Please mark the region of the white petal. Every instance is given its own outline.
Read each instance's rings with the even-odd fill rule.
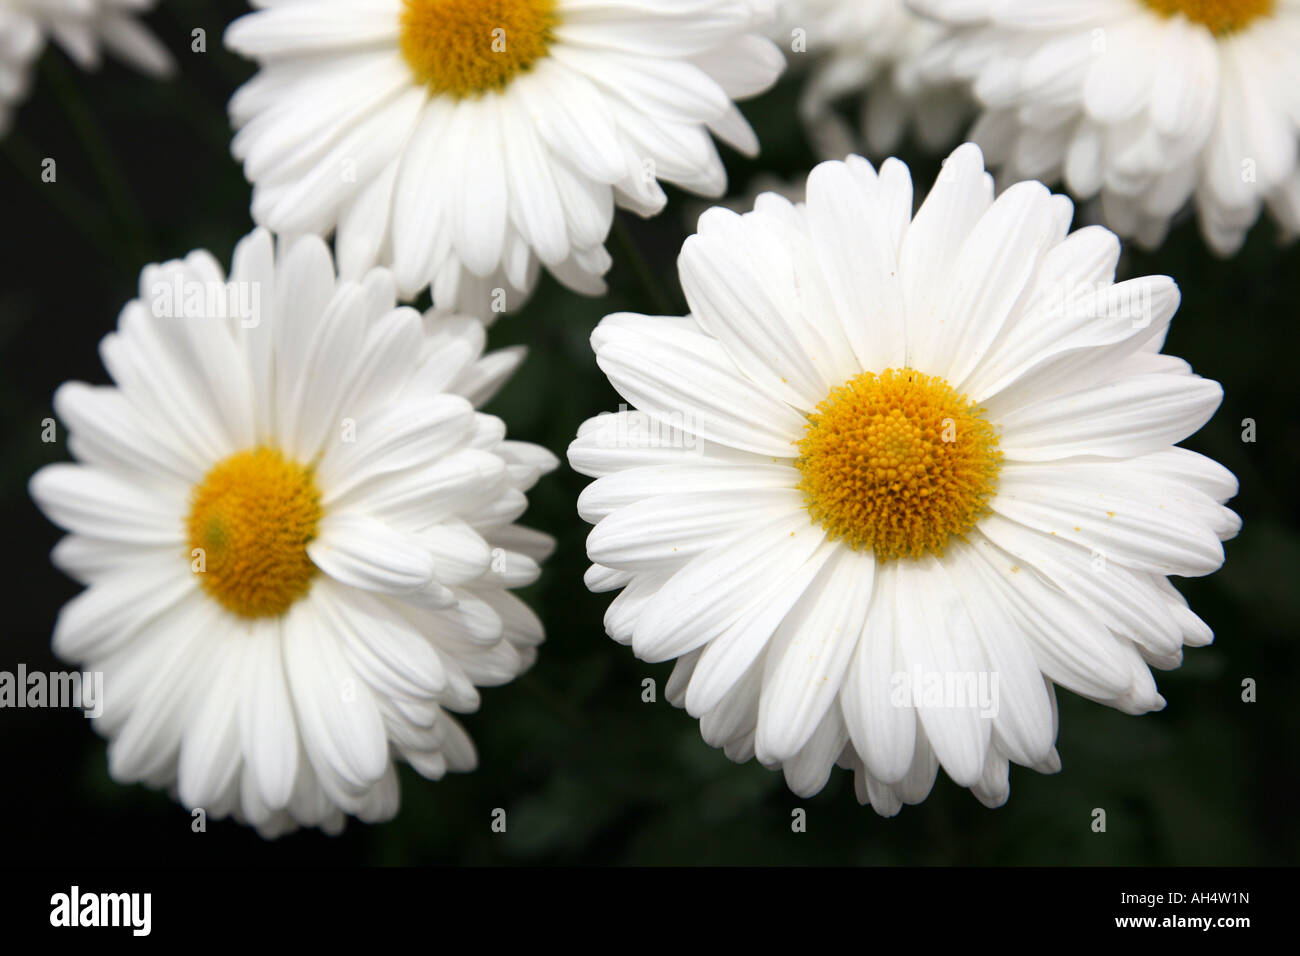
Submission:
[[[183,555],[184,531],[182,516],[188,510],[180,485],[163,496],[157,488],[146,489],[121,478],[115,473],[80,465],[57,463],[43,467],[31,477],[29,488],[32,497],[51,521],[68,530],[79,534],[137,544],[178,546],[178,555]]]
[[[1147,374],[1134,375],[1014,409],[999,419],[1002,430],[999,447],[1007,458],[1031,461],[1044,461],[1078,455],[1125,457],[1147,454],[1178,442],[1199,430],[1209,419],[1222,401],[1222,387],[1216,382],[1195,376]]]
[[[361,794],[381,778],[389,761],[384,727],[368,687],[344,659],[334,627],[309,598],[295,604],[283,621],[283,636],[285,669],[306,752],[325,785],[354,794]]]
[[[665,660],[698,647],[718,636],[746,610],[756,589],[766,588],[796,571],[816,550],[826,535],[820,528],[811,524],[806,512],[801,509],[776,522],[762,525],[694,559],[667,581],[645,609],[633,632],[633,647],[638,656],[650,662]]]
[[[897,601],[897,564],[889,563],[878,568],[875,577],[875,588],[864,627],[848,669],[840,695],[841,708],[855,749],[872,777],[885,783],[895,783],[904,777],[913,763],[918,734],[916,714],[910,699],[896,699],[893,693],[895,675],[905,670],[898,630]]]
[[[870,603],[876,563],[874,556],[840,548],[783,622],[766,657],[765,673],[755,744],[756,754],[763,763],[791,760],[806,745],[836,699],[849,662],[857,648]]]
[[[933,706],[924,695],[931,681],[960,686],[989,672],[988,663],[962,598],[944,566],[933,558],[922,559],[899,576],[896,612],[899,622],[900,646],[918,717],[943,768],[961,786],[972,786],[982,773],[991,733],[991,722],[982,716],[977,702],[945,698]]]
[[[360,512],[336,511],[326,515],[319,523],[317,538],[307,545],[307,553],[315,565],[335,580],[354,587],[386,594],[399,594],[418,588],[433,579],[435,567],[432,557],[415,537]]]

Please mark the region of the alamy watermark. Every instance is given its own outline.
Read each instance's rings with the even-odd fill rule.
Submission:
[[[1153,321],[1153,299],[1151,282],[1136,281],[1116,283],[1083,281],[1067,275],[1044,289],[1044,303],[1048,315],[1059,318],[1068,314],[1089,318],[1108,316],[1130,320],[1133,328],[1147,328]]]
[[[691,410],[642,410],[641,414],[628,414],[630,410],[626,404],[621,404],[617,412],[603,412],[599,417],[614,416],[611,428],[608,424],[600,431],[600,445],[611,448],[645,448],[690,450],[702,454],[703,444],[697,433],[700,422],[698,414]]]
[[[82,710],[86,717],[97,718],[103,713],[103,673],[98,671],[77,672],[56,672],[28,671],[25,664],[19,664],[16,672],[0,671],[0,708],[54,708]]]
[[[69,892],[51,895],[50,925],[54,927],[129,928],[134,936],[148,936],[151,931],[151,892],[100,892],[83,892],[78,885],[72,885]]]
[[[923,709],[977,709],[981,717],[992,718],[997,715],[999,707],[999,674],[995,671],[897,671],[891,677],[890,703],[893,707]]]
[[[261,283],[257,281],[209,281],[187,280],[178,272],[173,275],[170,281],[157,281],[152,284],[148,303],[151,313],[158,318],[209,318],[238,319],[241,328],[256,328],[261,322]]]

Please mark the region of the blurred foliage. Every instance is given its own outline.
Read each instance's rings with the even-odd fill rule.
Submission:
[[[1014,767],[1009,805],[989,811],[941,775],[929,800],[889,821],[856,804],[849,775],[837,769],[822,794],[800,801],[758,764],[735,765],[701,741],[696,722],[661,700],[670,665],[645,665],[605,637],[601,619],[610,595],[590,595],[582,585],[585,532],[573,505],[586,480],[564,467],[537,487],[527,521],[557,537],[558,552],[526,597],[544,618],[549,635],[536,668],[512,685],[485,691],[482,710],[464,719],[482,755],[478,772],[430,783],[403,766],[403,808],[393,823],[370,827],[351,821],[341,838],[306,832],[270,844],[229,821],[192,834],[189,814],[162,794],[114,785],[107,777],[104,744],[73,711],[0,712],[0,751],[8,785],[0,790],[0,835],[9,859],[41,863],[884,864],[1276,864],[1296,861],[1296,686],[1300,605],[1296,477],[1300,472],[1300,424],[1296,416],[1300,245],[1280,248],[1272,224],[1257,226],[1240,256],[1223,262],[1208,254],[1191,221],[1183,221],[1156,255],[1126,252],[1120,274],[1168,273],[1179,281],[1184,299],[1166,347],[1225,385],[1226,399],[1213,421],[1187,444],[1220,460],[1240,476],[1244,534],[1227,545],[1227,565],[1211,578],[1178,583],[1218,636],[1213,647],[1190,651],[1183,669],[1157,676],[1169,706],[1161,713],[1133,719],[1061,692],[1060,775],[1046,776]],[[165,0],[149,19],[183,64],[175,81],[157,85],[111,62],[98,74],[82,74],[56,50],[45,53],[33,93],[0,146],[5,249],[0,268],[0,509],[8,541],[7,603],[13,613],[0,650],[0,669],[57,667],[47,643],[57,609],[77,591],[45,559],[58,534],[29,503],[25,482],[34,469],[67,453],[39,440],[54,388],[66,379],[106,382],[96,347],[134,291],[140,266],[205,246],[224,262],[249,227],[249,189],[230,154],[224,102],[252,68],[221,49],[220,34],[242,5],[212,0]],[[491,328],[491,345],[526,344],[531,357],[490,409],[505,419],[512,437],[540,443],[562,456],[580,422],[620,401],[594,365],[587,336],[604,313],[684,309],[674,263],[699,201],[674,192],[668,210],[650,222],[619,213],[607,298],[584,300],[546,279],[526,309]],[[813,161],[793,114],[800,78],[793,76],[746,108],[765,148],[757,163],[724,151],[735,196],[762,170],[800,180]],[[921,196],[938,169],[938,159],[904,150]],[[1108,811],[1108,833],[1095,835],[1089,827],[1094,806]],[[44,156],[59,163],[56,185],[38,179]],[[1258,703],[1241,702],[1241,680],[1258,680]],[[791,810],[807,809],[807,833],[791,833]],[[508,810],[508,832],[490,831],[492,810]],[[646,676],[661,688],[658,703],[640,701]],[[195,28],[206,30],[207,53],[189,51]],[[1257,421],[1257,443],[1240,440],[1244,418]]]

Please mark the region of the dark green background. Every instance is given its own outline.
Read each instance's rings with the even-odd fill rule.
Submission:
[[[801,801],[758,764],[735,765],[702,742],[696,722],[664,702],[642,703],[641,680],[652,676],[661,690],[671,665],[645,665],[604,635],[601,619],[610,595],[591,595],[581,586],[586,528],[573,504],[586,480],[564,467],[537,487],[526,521],[557,536],[558,552],[526,596],[544,619],[549,634],[535,669],[508,687],[486,690],[482,710],[464,720],[480,750],[480,770],[432,784],[403,767],[403,809],[392,823],[369,827],[352,821],[339,839],[307,831],[271,844],[229,821],[192,834],[189,814],[162,794],[114,785],[107,777],[104,744],[75,711],[0,711],[0,842],[10,863],[291,862],[383,863],[1278,864],[1298,859],[1295,814],[1300,542],[1295,498],[1300,461],[1296,406],[1300,244],[1279,249],[1274,225],[1261,222],[1238,257],[1220,262],[1207,253],[1191,222],[1183,222],[1155,256],[1126,252],[1120,275],[1170,273],[1184,292],[1167,348],[1225,386],[1226,399],[1213,421],[1187,444],[1227,464],[1242,480],[1235,506],[1246,522],[1221,573],[1179,585],[1218,636],[1213,647],[1190,651],[1180,671],[1156,674],[1167,710],[1135,719],[1060,692],[1062,773],[1046,777],[1016,766],[1008,805],[989,811],[941,775],[929,800],[889,821],[856,804],[849,775],[837,769],[821,795]],[[114,64],[85,75],[56,50],[43,56],[35,88],[0,147],[0,195],[4,248],[0,263],[0,520],[8,564],[1,669],[54,669],[47,641],[56,610],[77,591],[46,559],[59,533],[35,511],[25,491],[29,474],[66,452],[39,439],[54,388],[67,378],[106,383],[96,346],[135,291],[139,267],[205,246],[226,264],[236,241],[249,230],[247,185],[229,153],[224,104],[252,67],[221,50],[221,31],[243,6],[207,0],[165,0],[149,21],[181,61],[173,82],[159,85]],[[530,358],[489,410],[506,419],[512,437],[541,443],[562,456],[580,421],[619,404],[588,349],[589,330],[608,311],[684,312],[674,261],[696,201],[675,192],[665,213],[648,222],[621,214],[609,246],[615,261],[604,300],[578,298],[545,279],[529,307],[492,328],[490,345],[527,344]],[[794,118],[797,77],[745,106],[765,148],[759,164],[724,151],[736,193],[761,169],[800,178],[813,160]],[[939,160],[904,150],[922,196]],[[57,184],[39,182],[40,159],[57,159]],[[1247,676],[1258,682],[1258,703],[1242,703],[1240,684]],[[188,52],[194,28],[207,31],[208,53]],[[491,811],[508,810],[508,833],[491,833]],[[807,809],[807,833],[791,833],[791,810]],[[1089,829],[1095,807],[1108,811],[1106,834]],[[1257,421],[1257,442],[1240,440],[1244,418]]]

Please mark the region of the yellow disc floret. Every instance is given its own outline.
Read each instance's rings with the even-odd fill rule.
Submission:
[[[1148,7],[1165,16],[1181,14],[1191,21],[1205,26],[1215,35],[1225,35],[1239,31],[1256,19],[1273,13],[1276,0],[1143,0]]]
[[[277,449],[260,447],[230,456],[215,465],[193,491],[187,526],[193,568],[204,590],[232,613],[245,618],[274,617],[283,613],[308,590],[316,570],[305,550],[315,537],[322,511],[311,469],[286,459]]]
[[[841,540],[854,549],[872,549],[881,561],[940,553],[952,535],[963,536],[985,513],[996,486],[1002,458],[995,430],[977,407],[943,380],[905,368],[861,375],[832,390],[809,417],[796,462],[807,509],[833,540]]]
[[[488,92],[503,90],[518,74],[526,71],[547,54],[557,22],[556,0],[404,0],[400,23],[400,49],[416,79],[435,95],[447,94],[457,99],[473,98]]]

